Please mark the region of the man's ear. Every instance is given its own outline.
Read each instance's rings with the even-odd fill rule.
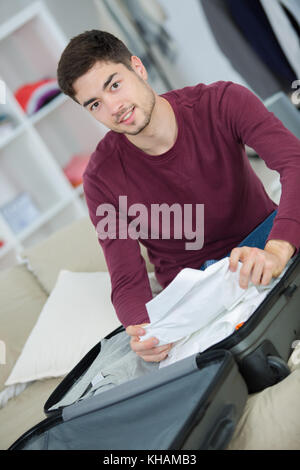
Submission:
[[[131,56],[131,65],[133,69],[142,79],[147,80],[148,76],[147,71],[142,62],[140,58],[136,56]]]

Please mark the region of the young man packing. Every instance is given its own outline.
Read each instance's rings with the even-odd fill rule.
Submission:
[[[183,267],[200,268],[208,259],[220,259],[230,253],[230,270],[236,270],[238,261],[242,262],[239,283],[245,289],[250,281],[257,285],[266,284],[281,273],[300,245],[300,141],[286,129],[276,117],[268,111],[257,97],[244,87],[230,82],[220,81],[209,85],[199,84],[159,95],[147,84],[147,71],[139,58],[131,54],[122,42],[107,32],[92,30],[81,34],[72,39],[62,54],[58,67],[58,80],[60,89],[110,130],[100,142],[91,157],[84,175],[84,190],[91,220],[97,229],[100,244],[104,252],[112,283],[112,301],[118,316],[131,338],[131,348],[146,361],[162,361],[172,345],[156,346],[155,338],[142,342],[143,324],[150,323],[145,305],[152,297],[145,265],[140,252],[139,242],[146,246],[150,261],[154,264],[156,276],[162,287],[166,287]],[[261,182],[252,169],[245,152],[245,144],[255,149],[268,167],[281,173],[282,195],[278,208],[267,195]],[[174,214],[175,224],[169,223],[169,231],[153,218],[153,209],[164,205],[170,208],[182,208],[181,214]],[[264,222],[271,218],[273,223],[272,228],[265,233],[261,247],[238,246],[257,226],[265,230]],[[204,206],[204,229],[202,243],[199,243],[199,231],[203,229],[197,225],[197,209]],[[133,224],[140,208],[139,226]],[[193,209],[186,218],[183,210],[188,207]],[[195,239],[192,249],[186,249],[188,242],[191,248],[192,235]],[[105,233],[105,222],[109,225],[109,233]],[[111,210],[111,219],[105,218]]]

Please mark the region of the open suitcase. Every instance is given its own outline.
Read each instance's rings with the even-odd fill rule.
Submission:
[[[77,384],[101,351],[101,341],[93,348],[63,380],[47,401],[44,408],[47,418],[24,434],[8,450],[141,450],[198,449],[224,449],[228,444],[245,405],[247,397],[247,388],[231,352],[223,350],[212,351],[205,354],[197,354],[164,368],[157,368],[142,377],[138,377],[85,400],[80,400],[68,406],[59,407],[51,411],[52,407],[60,401],[70,389]],[[121,327],[111,335],[126,334]]]
[[[78,450],[82,449],[113,450],[225,449],[229,443],[246,402],[248,394],[261,390],[282,380],[289,372],[286,362],[291,352],[292,342],[300,336],[300,253],[293,260],[282,278],[244,325],[227,338],[206,350],[163,368],[155,367],[146,374],[129,380],[111,389],[84,399],[84,397],[66,406],[59,406],[64,399],[81,380],[100,355],[102,342],[112,340],[126,334],[123,327],[117,329],[97,344],[62,381],[49,398],[44,408],[47,418],[24,434],[11,446],[9,450]]]

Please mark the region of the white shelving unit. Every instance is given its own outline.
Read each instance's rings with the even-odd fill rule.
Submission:
[[[73,156],[79,154],[90,155],[107,130],[71,99],[62,94],[53,99],[33,115],[29,116],[25,113],[15,98],[15,92],[21,86],[47,78],[55,78],[58,61],[67,41],[43,3],[36,2],[0,26],[0,40],[1,76],[6,88],[6,103],[0,105],[0,115],[8,114],[13,118],[14,126],[7,135],[0,137],[0,242],[0,270],[8,267],[17,261],[19,253],[26,247],[30,247],[71,221],[88,214],[81,185],[74,188],[65,175],[63,169]],[[36,211],[35,216],[21,231],[16,230],[3,214],[3,206],[15,200],[22,193],[27,195]]]

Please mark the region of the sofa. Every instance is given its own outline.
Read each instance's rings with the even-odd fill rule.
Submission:
[[[91,347],[120,324],[110,300],[110,281],[105,260],[94,229],[88,217],[83,217],[53,234],[41,243],[22,252],[18,264],[0,273],[0,296],[1,300],[0,325],[0,450],[6,449],[31,427],[45,418],[43,407],[47,399],[68,372]],[[289,361],[290,374],[281,382],[258,393],[249,395],[246,406],[227,450],[274,449],[300,449],[300,344],[296,344]],[[153,267],[149,261],[145,249],[141,245],[141,253],[145,262],[153,295],[157,295],[161,289],[155,279]],[[83,296],[88,299],[88,303],[81,304]]]

